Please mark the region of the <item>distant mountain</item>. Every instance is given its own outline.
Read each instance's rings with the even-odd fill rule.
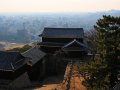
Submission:
[[[120,10],[109,10],[111,11],[96,12],[90,13],[92,12],[84,13],[16,13],[4,13],[0,14],[0,40],[13,41],[15,42],[19,40],[19,41],[24,42],[21,38],[20,40],[20,35],[18,35],[18,31],[23,30],[25,30],[29,33],[25,33],[28,35],[23,35],[28,37],[30,38],[25,38],[31,41],[32,40],[36,39],[38,34],[41,33],[45,26],[46,27],[62,27],[66,28],[71,27],[79,28],[81,27],[85,29],[83,30],[89,30],[93,29],[93,25],[95,25],[96,21],[104,15],[120,16]],[[23,34],[25,34],[24,32]],[[31,36],[31,40],[30,39]]]

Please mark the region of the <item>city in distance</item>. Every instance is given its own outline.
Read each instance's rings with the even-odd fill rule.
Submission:
[[[0,13],[0,47],[2,48],[7,45],[6,42],[15,43],[22,43],[24,44],[33,42],[39,40],[38,37],[39,39],[38,35],[43,31],[44,27],[51,27],[58,28],[56,27],[71,28],[84,28],[85,31],[94,29],[93,27],[98,19],[102,17],[103,15],[107,15],[118,16],[120,15],[120,10],[112,10],[108,11],[96,12],[76,13],[78,12],[71,13],[73,12],[65,13],[31,13]]]

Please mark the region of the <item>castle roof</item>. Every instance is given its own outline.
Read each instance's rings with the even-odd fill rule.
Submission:
[[[25,64],[25,57],[24,57],[18,52],[10,52],[0,51],[0,71],[14,71]]]
[[[43,34],[41,34],[38,36],[49,38],[83,38],[84,37],[84,33],[83,28],[44,28],[44,29],[42,33]]]

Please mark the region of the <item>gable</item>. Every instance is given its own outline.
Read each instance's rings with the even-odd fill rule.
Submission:
[[[78,42],[75,38],[74,40],[63,46],[63,48],[72,47],[77,47],[86,48],[88,47],[84,44],[80,42]]]
[[[45,53],[38,48],[39,47],[34,47],[30,49],[23,53],[21,54],[25,57],[31,58],[31,62],[33,65],[43,58],[46,54],[47,53]]]
[[[68,43],[62,47],[62,50],[65,51],[87,51],[88,47],[84,44],[80,42],[78,42],[75,38],[74,40]]]

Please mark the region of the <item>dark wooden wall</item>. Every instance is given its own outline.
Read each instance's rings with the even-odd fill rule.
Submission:
[[[47,53],[55,53],[53,52],[57,51],[61,49],[61,47],[53,47],[41,46],[41,50]]]
[[[40,80],[44,78],[46,74],[46,61],[43,59],[41,60],[31,67],[30,68],[29,66],[27,71],[29,76],[31,80],[35,81],[36,80]]]
[[[44,38],[43,36],[42,41],[43,42],[53,42],[64,43],[68,43],[75,39],[79,41],[79,42],[83,42],[83,39],[81,38]]]

